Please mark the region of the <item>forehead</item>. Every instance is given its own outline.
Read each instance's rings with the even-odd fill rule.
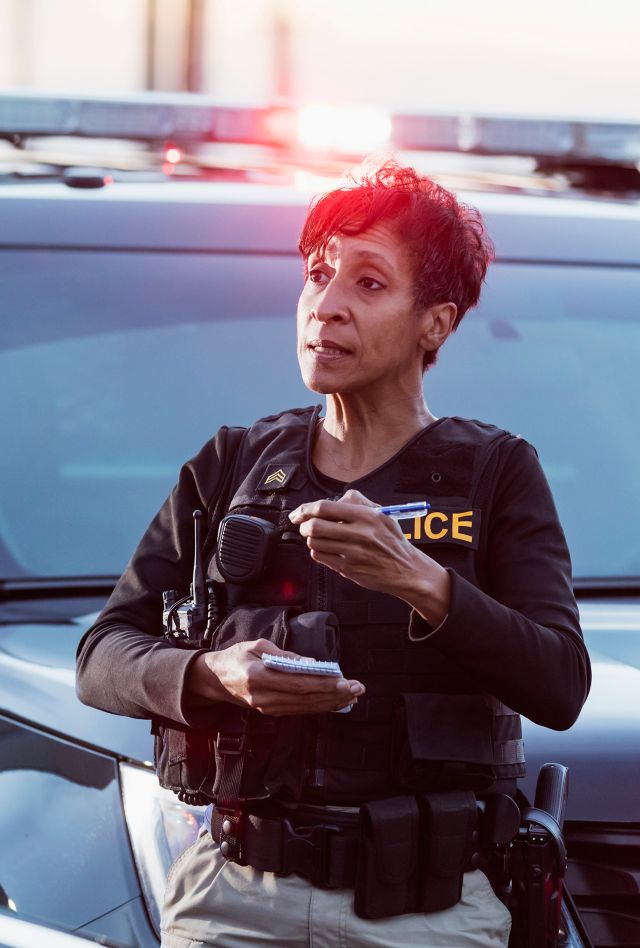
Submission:
[[[406,248],[396,231],[386,225],[378,224],[358,235],[335,234],[327,243],[324,252],[317,250],[311,256],[321,256],[331,263],[363,259],[390,265],[395,269],[403,269],[409,272],[409,256]]]

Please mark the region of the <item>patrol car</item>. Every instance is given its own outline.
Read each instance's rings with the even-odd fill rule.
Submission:
[[[533,800],[535,776],[544,761],[561,761],[571,769],[565,828],[569,857],[561,942],[569,948],[640,945],[640,511],[638,426],[640,321],[640,126],[449,115],[343,116],[288,107],[228,107],[197,97],[141,97],[118,100],[15,95],[0,97],[0,407],[2,422],[0,517],[0,847],[0,942],[14,944],[2,928],[7,912],[116,946],[156,946],[164,877],[171,862],[193,839],[203,814],[157,787],[148,722],[106,715],[79,703],[74,692],[75,650],[182,465],[221,424],[240,424],[315,399],[298,381],[293,317],[303,274],[296,241],[311,195],[332,185],[355,152],[383,147],[428,172],[481,210],[497,251],[481,301],[446,344],[424,383],[431,412],[486,420],[532,441],[548,476],[571,551],[575,588],[594,673],[592,692],[576,725],[558,733],[524,722],[529,777],[521,789]]]

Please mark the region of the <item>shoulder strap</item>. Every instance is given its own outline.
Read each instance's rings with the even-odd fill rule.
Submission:
[[[488,443],[482,456],[477,466],[472,485],[471,496],[473,506],[482,508],[494,488],[494,478],[489,476],[490,464],[496,456],[502,444],[511,440],[515,442],[520,438],[507,431],[501,431]]]
[[[204,557],[212,550],[216,543],[219,524],[227,508],[236,478],[236,472],[240,455],[240,447],[249,429],[247,428],[232,427],[228,429],[227,437],[226,454],[224,461],[225,469],[217,491],[217,495],[212,510],[202,552]]]

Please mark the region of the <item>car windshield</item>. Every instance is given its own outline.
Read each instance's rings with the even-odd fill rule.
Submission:
[[[223,425],[241,425],[288,407],[314,404],[321,400],[301,385],[295,355],[295,308],[303,272],[295,256],[34,250],[0,252],[0,412],[2,416],[0,523],[0,575],[5,578],[116,575],[122,571],[145,527],[174,484],[181,464]],[[523,436],[534,444],[548,477],[571,551],[574,578],[640,575],[640,498],[636,474],[640,467],[637,409],[637,367],[640,356],[640,271],[621,268],[499,263],[491,268],[480,307],[470,312],[441,351],[438,363],[424,378],[428,406],[436,416],[458,415],[490,422]]]

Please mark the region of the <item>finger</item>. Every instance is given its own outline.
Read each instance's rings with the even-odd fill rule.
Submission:
[[[319,517],[312,517],[301,523],[299,529],[301,535],[306,537],[313,536],[330,537],[335,538],[343,536],[351,528],[343,523],[317,518]]]
[[[272,714],[299,714],[320,713],[340,710],[340,709],[357,703],[359,697],[349,692],[331,695],[307,695],[303,696],[290,693],[283,693],[259,692],[252,697],[252,706],[265,713]]]
[[[348,489],[345,493],[342,498],[339,499],[338,503],[347,503],[378,508],[378,504],[368,498],[359,491],[355,489]]]
[[[340,687],[333,692],[323,694],[312,692],[304,695],[304,704],[300,703],[299,696],[290,693],[286,696],[280,695],[278,699],[281,704],[295,704],[296,707],[301,708],[303,714],[305,709],[316,708],[330,709],[334,707],[342,707],[355,701],[365,693],[365,689],[360,681],[340,679]]]
[[[343,707],[352,707],[357,704],[357,700],[351,700],[347,704],[328,706],[318,706],[310,707],[308,703],[291,705],[293,704],[259,707],[256,709],[263,713],[275,716],[319,714],[341,711]]]
[[[342,557],[343,559],[348,556],[351,551],[350,546],[342,542],[314,537],[307,537],[307,545],[310,550],[321,553],[326,553]]]
[[[347,567],[347,561],[344,556],[326,553],[322,553],[312,549],[310,552],[311,558],[316,562],[329,568],[343,576],[347,576],[345,570]]]
[[[350,684],[345,679],[332,676],[317,675],[293,672],[284,672],[274,669],[264,668],[256,678],[253,690],[261,694],[267,690],[283,695],[303,695],[307,698],[312,700],[319,697],[324,700],[352,693]]]
[[[293,523],[300,524],[311,518],[316,517],[325,520],[348,523],[365,518],[371,520],[376,513],[377,508],[359,503],[350,503],[343,500],[337,501],[321,500],[301,505],[289,514],[289,518]]]

